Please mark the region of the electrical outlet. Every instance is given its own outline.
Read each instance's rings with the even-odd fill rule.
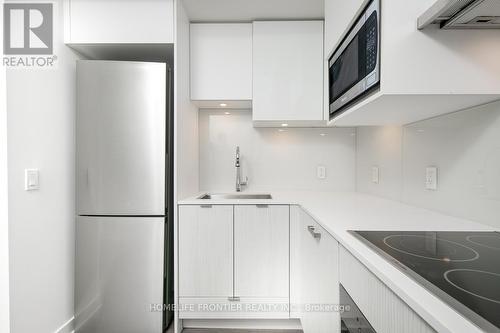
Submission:
[[[26,191],[39,190],[39,173],[38,169],[25,169],[25,189]]]
[[[379,167],[375,166],[373,166],[372,169],[372,182],[376,184],[380,183],[379,182]]]
[[[425,182],[426,189],[431,190],[437,190],[437,174],[438,172],[437,167],[427,167],[426,170],[426,184]]]
[[[326,167],[321,165],[317,167],[317,178],[321,179],[325,179],[326,177]]]

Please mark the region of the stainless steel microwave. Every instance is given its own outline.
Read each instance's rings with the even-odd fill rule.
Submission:
[[[329,60],[329,109],[330,119],[340,114],[363,97],[368,93],[379,86],[380,76],[380,0],[371,0],[354,23],[345,37],[333,54]]]

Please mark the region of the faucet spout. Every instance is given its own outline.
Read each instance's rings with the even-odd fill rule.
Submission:
[[[240,192],[242,191],[242,187],[247,185],[248,181],[248,177],[247,176],[245,181],[242,181],[241,179],[241,175],[240,156],[240,149],[238,145],[236,148],[236,159],[235,163],[236,171],[236,192]]]

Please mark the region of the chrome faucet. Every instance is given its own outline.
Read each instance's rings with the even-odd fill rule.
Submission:
[[[236,170],[236,190],[237,192],[241,192],[242,188],[242,186],[246,186],[248,182],[248,176],[244,182],[242,181],[241,180],[240,158],[240,150],[238,145],[236,148],[236,160],[235,164]]]

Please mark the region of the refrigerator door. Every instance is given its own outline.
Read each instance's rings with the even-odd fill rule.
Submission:
[[[76,333],[161,333],[162,329],[163,268],[164,218],[146,217],[78,217],[76,222],[75,305],[75,321]]]
[[[77,145],[76,186],[77,184],[77,215],[165,215],[166,98],[167,88],[166,65],[162,63],[107,61],[77,61],[77,115],[76,119]]]

